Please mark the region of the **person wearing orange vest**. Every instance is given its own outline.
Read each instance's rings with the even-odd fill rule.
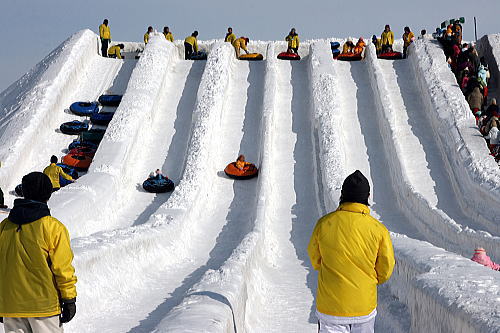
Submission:
[[[357,170],[344,180],[341,191],[340,203],[336,211],[328,214],[319,219],[315,227],[307,249],[311,263],[314,269],[318,271],[318,284],[316,296],[316,315],[319,320],[319,333],[336,332],[374,332],[374,325],[377,312],[377,286],[382,284],[390,278],[395,264],[393,248],[388,230],[383,224],[370,215],[368,199],[370,194],[370,186],[368,181],[361,171]]]
[[[357,42],[355,47],[354,48],[354,53],[357,54],[361,54],[363,51],[366,45],[366,43],[364,41],[363,37],[360,37]]]
[[[99,32],[101,43],[101,52],[103,57],[107,57],[107,54],[108,46],[111,41],[110,29],[108,25],[108,19],[104,19],[103,23],[99,26]]]

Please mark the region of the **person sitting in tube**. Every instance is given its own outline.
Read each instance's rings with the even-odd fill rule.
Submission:
[[[156,171],[151,172],[149,176],[149,179],[156,179],[160,180],[166,178],[168,179],[169,178],[163,175],[161,170],[160,169],[156,169]]]
[[[248,162],[245,161],[245,156],[242,154],[238,156],[238,157],[235,164],[238,169],[240,170],[244,170],[253,169],[254,167],[252,163]]]

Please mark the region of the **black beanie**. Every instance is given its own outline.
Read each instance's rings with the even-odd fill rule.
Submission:
[[[366,177],[358,170],[347,177],[344,181],[342,187],[341,194],[340,203],[349,202],[354,202],[363,204],[368,205],[368,199],[370,192],[370,186],[368,181]]]
[[[41,202],[47,202],[52,194],[53,187],[49,177],[43,173],[39,172],[31,172],[23,177],[22,180],[23,195],[25,199],[28,199]]]

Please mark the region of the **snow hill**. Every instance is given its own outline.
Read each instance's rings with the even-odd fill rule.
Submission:
[[[264,54],[264,62],[237,61],[231,46],[218,40],[199,43],[209,54],[207,61],[183,61],[183,42],[168,43],[161,35],[152,37],[138,61],[102,58],[98,54],[98,37],[88,29],[71,36],[28,73],[0,94],[0,187],[11,192],[27,172],[43,169],[52,154],[62,156],[73,138],[58,132],[59,124],[78,118],[64,110],[74,101],[95,100],[103,93],[125,94],[88,171],[81,179],[55,193],[49,203],[52,214],[67,226],[72,237],[78,283],[78,313],[66,327],[69,332],[317,332],[314,299],[317,275],[311,267],[305,250],[317,218],[336,208],[344,177],[359,168],[372,183],[371,210],[391,231],[397,263],[391,280],[380,288],[376,329],[380,332],[500,332],[500,274],[469,260],[476,246],[485,247],[494,260],[500,261],[500,173],[483,140],[439,45],[432,40],[418,40],[410,47],[408,60],[394,61],[378,60],[372,45],[367,48],[365,61],[349,63],[331,60],[330,40],[310,40],[301,44],[301,62],[278,61],[275,56],[286,47],[284,42],[251,41],[249,49]],[[243,182],[229,180],[221,170],[241,152],[260,167],[259,178]],[[141,184],[150,171],[160,167],[177,185],[173,193],[156,195],[142,191]],[[494,78],[499,78],[500,35],[490,35],[480,40],[479,49],[487,58]],[[144,46],[136,43],[125,43],[127,52]],[[6,203],[11,206],[15,196],[6,192]]]

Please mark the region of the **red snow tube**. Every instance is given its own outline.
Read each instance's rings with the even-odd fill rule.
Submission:
[[[345,61],[358,61],[362,60],[362,55],[359,53],[344,53],[346,54],[342,54],[338,55],[336,59],[338,60]]]
[[[258,174],[258,168],[253,164],[241,170],[236,167],[236,162],[231,162],[233,163],[228,164],[224,171],[227,176],[234,179],[248,179],[256,177]]]
[[[286,52],[281,52],[283,53],[278,54],[277,58],[283,60],[300,60],[301,58],[298,54]]]
[[[89,157],[93,158],[95,154],[97,149],[89,147],[77,147],[69,151],[68,155],[75,155],[82,154]]]
[[[377,56],[379,59],[394,60],[403,59],[402,53],[400,52],[385,52],[387,53],[382,53]]]
[[[92,157],[90,157],[82,153],[78,153],[76,154],[68,154],[63,157],[62,162],[67,165],[75,168],[79,170],[86,170],[89,168],[92,161]]]

